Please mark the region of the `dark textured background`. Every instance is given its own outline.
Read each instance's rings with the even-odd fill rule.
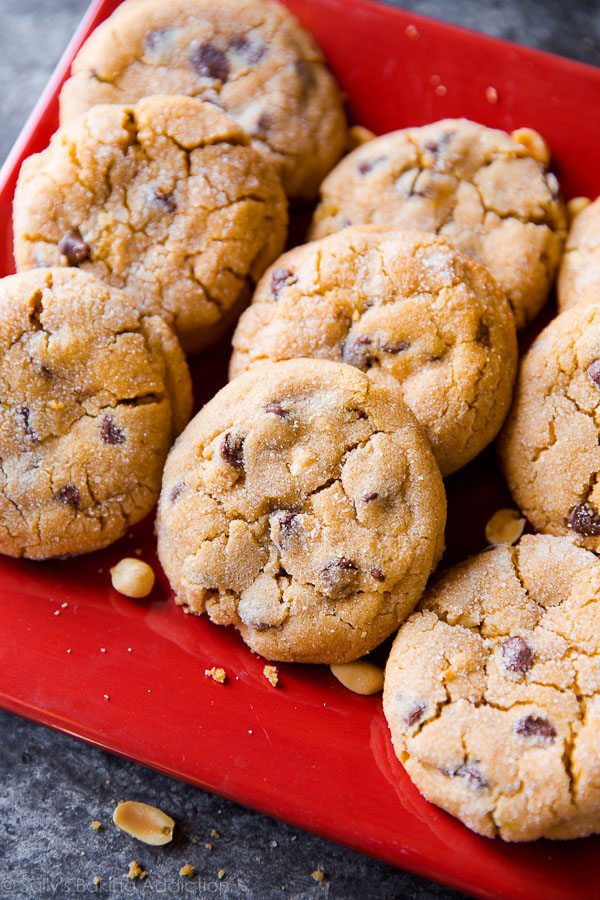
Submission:
[[[457,894],[157,774],[24,721],[0,712],[0,900],[63,898],[91,895],[102,897],[159,896],[286,898],[414,898],[418,900],[456,900]],[[0,0],[0,159],[6,155],[86,7],[88,0]],[[600,0],[436,0],[415,0],[397,5],[587,62],[600,64]],[[110,823],[114,802],[123,798],[140,798],[168,810],[178,822],[177,839],[169,848],[148,848],[119,833]],[[139,858],[151,874],[147,881],[137,886],[122,878],[132,858]],[[200,874],[192,881],[177,876],[180,865],[190,861]],[[311,880],[311,872],[319,867],[329,874],[323,885]],[[96,834],[88,825],[97,817],[106,827]],[[215,873],[224,868],[227,876],[219,882]],[[92,885],[95,874],[102,878],[100,888]],[[220,832],[218,839],[208,836],[212,827]]]

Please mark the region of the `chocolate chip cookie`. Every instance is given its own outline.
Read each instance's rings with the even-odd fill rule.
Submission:
[[[423,795],[455,816],[477,833],[510,841],[527,841],[539,838],[566,839],[600,832],[600,561],[590,552],[575,546],[568,538],[529,534],[514,547],[498,547],[474,557],[450,570],[425,596],[415,613],[400,627],[385,670],[384,707],[396,754]]]
[[[131,297],[76,269],[36,269],[0,280],[0,553],[37,559],[83,553],[107,546],[151,511],[159,495],[163,464],[174,438],[184,428],[191,411],[191,384],[186,362],[174,334],[160,317],[146,316]]]
[[[215,623],[235,626],[251,649],[270,659],[306,662],[345,662],[365,654],[390,634],[413,608],[442,552],[446,505],[442,479],[426,439],[395,384],[376,384],[356,368],[323,360],[294,360],[265,366],[240,376],[220,391],[193,420],[173,448],[165,468],[157,524],[159,557],[178,600],[190,613],[207,613]]]
[[[454,249],[447,241],[429,234],[376,226],[355,226],[286,253],[267,271],[258,286],[251,307],[243,314],[234,336],[230,374],[234,376],[252,366],[295,357],[320,357],[345,362],[366,372],[375,381],[395,380],[402,388],[404,399],[424,428],[443,476],[468,463],[495,437],[508,411],[516,369],[517,353],[514,319],[503,292],[484,268]]]
[[[580,303],[600,302],[600,197],[595,202],[586,207],[574,218],[569,231],[565,252],[561,264],[557,286],[558,304],[561,311]]]
[[[162,315],[171,324],[189,353],[213,343],[249,300],[256,281],[282,249],[287,227],[286,199],[274,168],[248,144],[248,139],[236,122],[215,106],[189,97],[152,97],[141,100],[136,106],[97,106],[57,132],[46,150],[27,159],[21,169],[14,204],[15,257],[18,268],[65,265],[81,268],[130,293],[145,312]]]
[[[500,438],[500,456],[506,479],[517,504],[537,530],[559,535],[570,533],[579,544],[597,552],[600,548],[600,305],[575,305],[559,316],[543,330],[522,361],[516,387],[514,404]]]
[[[317,239],[352,224],[375,223],[435,232],[452,241],[459,250],[482,263],[505,289],[519,329],[536,316],[544,303],[557,269],[566,232],[565,214],[555,174],[547,172],[543,161],[531,155],[529,147],[502,132],[465,120],[444,120],[434,124],[390,133],[366,143],[345,158],[324,181],[311,235]]]
[[[76,57],[61,96],[61,119],[62,123],[94,105],[106,103],[134,103],[144,96],[155,94],[181,94],[209,100],[230,113],[252,138],[252,145],[277,166],[288,194],[295,197],[313,198],[323,177],[342,156],[347,131],[340,93],[315,42],[280,4],[263,0],[125,0],[107,21],[96,29]]]

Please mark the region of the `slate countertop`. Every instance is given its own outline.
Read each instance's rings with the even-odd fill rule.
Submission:
[[[330,843],[13,716],[0,712],[0,900],[67,898],[82,896],[119,897],[131,894],[167,896],[285,898],[412,898],[422,900],[456,900],[460,895]],[[0,0],[0,160],[5,156],[88,4],[85,0]],[[414,0],[396,5],[587,62],[600,65],[600,0],[491,0]],[[178,822],[178,837],[168,850],[135,844],[111,827],[110,818],[116,800],[129,797],[142,798],[169,811]],[[132,858],[140,858],[152,877],[139,886],[122,879]],[[193,880],[179,878],[179,867],[190,862],[200,874]],[[312,870],[323,869],[329,877],[320,885],[311,879]],[[97,833],[89,826],[95,818],[106,826]],[[93,885],[95,875],[102,879],[98,888]],[[226,876],[220,881],[216,875],[221,868]]]

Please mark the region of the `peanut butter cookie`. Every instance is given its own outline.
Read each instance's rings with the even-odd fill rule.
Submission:
[[[503,292],[484,268],[458,252],[446,241],[429,234],[375,226],[355,226],[285,253],[265,274],[233,337],[232,377],[252,366],[295,357],[322,357],[345,362],[364,371],[377,382],[393,379],[400,384],[405,400],[425,430],[443,475],[453,472],[475,457],[496,435],[508,411],[516,369],[517,351],[514,319]]]
[[[600,197],[595,202],[586,207],[574,218],[569,231],[565,252],[561,264],[557,287],[559,311],[562,311],[577,304],[593,302],[600,302]]]
[[[514,404],[500,438],[500,456],[506,479],[517,504],[537,530],[559,535],[571,533],[578,543],[596,552],[600,549],[600,304],[575,306],[557,317],[543,330],[522,361],[516,387]]]
[[[36,269],[0,280],[0,553],[37,559],[83,553],[107,546],[151,511],[158,497],[163,465],[172,442],[185,425],[191,412],[191,383],[186,363],[177,339],[161,318],[144,315],[131,297],[75,269]]]
[[[324,181],[311,235],[317,239],[349,225],[371,223],[430,231],[446,237],[462,252],[482,263],[505,289],[519,329],[536,316],[544,303],[556,273],[566,232],[566,220],[557,180],[529,144],[523,143],[502,132],[465,120],[444,120],[424,127],[401,130],[370,141],[348,155]]]
[[[216,340],[250,298],[255,283],[269,263],[281,252],[286,234],[287,216],[285,196],[273,167],[251,147],[239,126],[216,106],[186,97],[154,97],[141,100],[136,106],[97,106],[57,132],[46,150],[27,159],[21,169],[14,202],[15,258],[19,270],[40,266],[75,265],[130,293],[147,313],[162,315],[173,327],[188,352],[196,351]]]
[[[315,42],[279,3],[261,0],[126,0],[90,37],[73,62],[72,73],[61,93],[61,122],[65,122],[94,105],[109,103],[134,103],[144,96],[159,94],[188,95],[211,101],[231,114],[252,139],[252,145],[277,166],[286,189],[291,196],[313,198],[323,177],[342,156],[347,133],[340,93]]]
[[[425,596],[417,610],[400,628],[387,663],[383,703],[395,750],[413,782],[426,798],[448,811],[477,833],[510,841],[574,838],[600,832],[600,562],[591,552],[575,547],[568,538],[529,534],[514,547],[499,547],[474,557],[450,570]]]
[[[395,384],[376,384],[356,368],[323,360],[294,360],[265,366],[240,376],[220,391],[191,422],[170,453],[165,469],[157,523],[159,557],[178,599],[192,613],[207,613],[217,624],[234,625],[251,648],[269,659],[308,662],[346,662],[365,654],[388,636],[414,607],[442,551],[446,509],[443,482],[428,444]]]

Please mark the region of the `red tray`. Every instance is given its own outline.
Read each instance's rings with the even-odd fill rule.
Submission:
[[[45,564],[0,559],[0,705],[13,711],[402,867],[481,897],[555,900],[598,897],[598,839],[516,846],[480,838],[421,798],[394,757],[378,699],[355,696],[341,687],[324,667],[280,666],[281,686],[273,689],[262,676],[263,662],[248,651],[234,632],[183,615],[169,600],[169,588],[162,574],[150,601],[136,602],[117,595],[111,588],[107,569],[122,556],[142,547],[146,558],[155,563],[152,523],[147,520],[122,542],[103,552],[73,560]],[[485,37],[362,0],[287,0],[286,5],[296,13],[322,46],[348,97],[355,120],[379,132],[449,116],[465,116],[508,130],[525,124],[540,130],[551,143],[566,196],[600,193],[599,143],[600,70]],[[57,94],[75,52],[89,32],[117,6],[116,0],[96,0],[89,11],[10,156],[0,178],[0,274],[13,272],[10,218],[16,175],[24,157],[44,147],[57,125]],[[492,450],[448,481],[450,508],[447,559],[456,559],[482,547],[484,521],[498,506],[510,502],[496,468]],[[197,403],[202,404],[225,380],[229,348],[225,343],[194,363]],[[230,680],[223,687],[203,677],[205,667],[224,665]],[[497,103],[488,100],[490,86],[497,90]]]

